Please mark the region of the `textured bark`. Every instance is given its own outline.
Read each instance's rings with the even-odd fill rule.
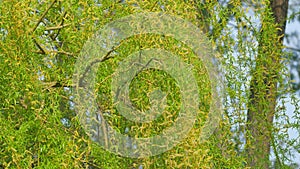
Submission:
[[[278,35],[281,37],[279,43],[283,43],[283,41],[285,30],[287,17],[288,5],[288,0],[272,0],[271,2],[271,6],[274,18],[276,23],[278,24],[278,28],[281,28],[278,31]]]
[[[272,140],[272,127],[276,104],[278,76],[278,65],[280,68],[280,55],[276,54],[265,57],[265,53],[270,53],[270,50],[280,50],[283,42],[283,37],[285,30],[288,6],[288,0],[273,0],[269,2],[273,13],[274,22],[277,24],[278,31],[276,36],[280,38],[275,38],[275,43],[271,42],[275,48],[266,50],[266,46],[270,46],[269,42],[263,40],[259,42],[258,56],[256,60],[256,67],[252,74],[252,79],[250,85],[250,97],[248,106],[247,123],[247,156],[248,154],[247,161],[249,167],[258,168],[269,168],[270,164],[269,161],[269,157]],[[262,29],[261,32],[261,37],[270,37],[273,35],[268,35],[269,31]]]

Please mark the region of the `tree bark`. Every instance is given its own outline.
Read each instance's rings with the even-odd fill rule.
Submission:
[[[250,96],[248,105],[247,124],[247,134],[246,132],[247,140],[246,148],[247,156],[247,163],[249,167],[258,168],[269,168],[270,165],[269,158],[272,140],[272,128],[276,105],[277,91],[278,80],[281,64],[280,66],[281,57],[280,52],[282,48],[286,22],[288,6],[288,0],[271,0],[269,7],[272,12],[271,18],[274,24],[276,24],[277,32],[270,31],[268,26],[262,26],[259,43],[258,55],[256,59],[256,66],[252,73],[252,77],[250,85]],[[267,24],[269,21],[262,20],[262,25]]]

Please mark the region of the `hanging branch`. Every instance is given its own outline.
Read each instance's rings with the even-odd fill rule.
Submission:
[[[286,46],[286,49],[292,50],[298,52],[300,52],[300,49],[298,48],[297,48]]]
[[[34,42],[40,50],[40,52],[38,53],[42,54],[46,54],[46,52],[44,48],[33,38],[32,38]]]
[[[56,27],[56,30],[58,27],[58,32],[57,33],[53,38],[54,41],[58,36],[62,28],[66,27],[72,24],[68,24],[64,25],[65,17],[67,14],[67,13],[66,11],[63,15],[62,20],[59,26]],[[55,29],[55,27],[51,27],[53,28],[54,31]],[[50,29],[49,27],[48,29]]]
[[[87,66],[84,72],[79,81],[79,86],[81,87],[83,86],[83,82],[84,78],[87,74],[88,72],[92,67],[94,65],[97,63],[105,61],[111,58],[110,55],[114,50],[115,52],[115,48],[113,46],[112,49],[109,51],[107,53],[103,58],[99,59],[97,59],[91,62],[90,65]]]
[[[65,24],[67,25],[62,25],[51,27],[49,27],[45,29],[46,31],[55,30],[59,30],[72,24]]]
[[[37,23],[31,32],[33,33],[37,28],[44,18],[50,9],[51,7],[52,9],[52,7],[57,1],[58,0],[54,0],[46,10],[38,21]]]

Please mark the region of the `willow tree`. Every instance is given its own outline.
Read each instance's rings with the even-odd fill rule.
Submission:
[[[168,107],[162,117],[152,123],[141,124],[127,122],[111,105],[110,88],[111,75],[122,58],[132,53],[148,48],[163,48],[179,56],[188,64],[195,66],[194,73],[202,93],[199,98],[201,105],[196,122],[187,138],[169,151],[157,156],[138,159],[132,159],[117,155],[105,150],[89,137],[77,118],[74,101],[74,95],[75,85],[72,80],[75,63],[84,45],[93,34],[107,23],[127,15],[142,12],[164,12],[177,15],[198,26],[197,11],[193,3],[186,3],[182,1],[172,1],[161,3],[155,1],[143,2],[114,2],[108,1],[99,3],[92,0],[82,1],[37,1],[25,0],[23,1],[2,1],[1,8],[1,89],[1,142],[0,165],[4,168],[125,168],[133,167],[158,168],[172,167],[177,168],[198,167],[209,168],[223,166],[241,168],[243,163],[242,157],[237,157],[233,146],[230,142],[231,135],[225,122],[221,122],[222,137],[212,137],[204,142],[200,141],[201,128],[207,117],[211,95],[207,73],[203,64],[186,44],[177,41],[171,37],[153,34],[130,37],[111,52],[114,57],[99,63],[100,67],[97,76],[95,91],[98,95],[99,108],[103,109],[102,116],[121,133],[137,137],[149,137],[172,125],[172,120],[176,119],[180,101],[179,89],[172,77],[168,74],[150,69],[144,71],[131,82],[132,89],[130,97],[135,105],[141,109],[145,109],[149,106],[148,93],[156,87],[168,93],[167,103]]]
[[[266,8],[261,17],[261,26],[259,36],[258,53],[255,62],[256,66],[252,72],[252,78],[250,88],[250,96],[247,115],[248,126],[247,127],[248,131],[247,138],[248,142],[247,146],[248,160],[248,164],[253,167],[269,168],[270,164],[268,163],[271,145],[274,141],[273,132],[273,120],[276,112],[276,108],[278,93],[278,85],[280,77],[280,72],[283,68],[282,62],[283,58],[282,55],[283,41],[287,17],[288,5],[288,0],[274,0],[265,4]],[[277,153],[275,147],[275,153]]]
[[[278,144],[272,137],[277,126],[273,126],[273,116],[279,115],[275,109],[278,92],[283,96],[282,84],[282,75],[284,68],[282,62],[282,36],[284,29],[287,7],[278,1],[242,2],[237,0],[217,2],[181,1],[97,1],[93,0],[59,1],[3,0],[0,7],[1,56],[0,103],[0,136],[0,166],[4,168],[142,168],[244,168],[248,166],[267,168],[270,164],[269,157],[271,145],[279,160],[286,152],[282,151],[276,152]],[[97,60],[98,68],[93,92],[97,94],[96,100],[101,118],[105,118],[111,126],[122,134],[134,137],[148,137],[158,134],[171,125],[178,116],[181,100],[180,89],[173,78],[165,72],[152,69],[141,71],[131,82],[129,96],[133,104],[139,109],[148,109],[150,105],[149,93],[158,87],[168,94],[166,100],[167,106],[162,117],[151,123],[139,124],[126,120],[111,104],[111,83],[114,71],[122,60],[131,54],[150,48],[160,48],[176,54],[187,64],[193,66],[193,73],[198,84],[200,105],[195,124],[185,139],[170,150],[156,156],[140,158],[131,158],[120,156],[106,150],[88,135],[77,116],[74,94],[76,85],[73,78],[76,60],[80,60],[80,55],[85,43],[100,29],[109,23],[125,16],[144,12],[162,12],[169,15],[176,15],[198,27],[210,40],[209,46],[215,48],[215,56],[220,62],[212,61],[225,71],[219,75],[225,79],[224,115],[220,117],[216,131],[206,140],[200,140],[203,129],[204,122],[210,120],[208,114],[211,107],[212,93],[211,82],[204,61],[198,58],[190,46],[167,35],[143,34],[130,37],[121,42],[107,53],[107,58]],[[277,3],[283,6],[282,11],[278,10]],[[286,161],[281,161],[282,167]],[[252,76],[251,84],[249,76]]]
[[[215,13],[209,10],[209,6],[216,3],[203,2],[198,4],[199,17],[204,25],[204,32],[208,32],[208,36],[217,44],[217,51],[224,55],[223,63],[229,64],[225,69],[228,74],[225,73],[228,87],[228,111],[225,110],[230,118],[231,123],[236,139],[237,150],[241,152],[247,159],[247,166],[257,168],[268,168],[272,165],[270,159],[272,153],[275,155],[277,167],[286,167],[285,163],[289,161],[286,152],[291,152],[292,146],[297,147],[297,139],[287,143],[284,139],[289,140],[288,135],[278,134],[286,129],[282,124],[292,124],[293,128],[299,126],[291,121],[287,117],[284,106],[278,109],[278,101],[286,95],[289,91],[289,87],[285,84],[286,72],[286,63],[288,59],[287,54],[283,52],[283,40],[287,21],[288,1],[282,0],[272,0],[270,1],[252,2],[234,1],[224,2],[218,14],[219,18],[218,22],[210,22]],[[235,34],[231,34],[227,27],[231,27]],[[299,112],[295,112],[294,118],[297,120]],[[281,142],[291,149],[284,149]]]

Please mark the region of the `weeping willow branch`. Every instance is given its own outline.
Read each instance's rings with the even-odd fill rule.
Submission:
[[[48,12],[57,1],[58,0],[54,0],[42,15],[39,19],[37,23],[31,32],[33,33],[37,28],[44,18]]]

